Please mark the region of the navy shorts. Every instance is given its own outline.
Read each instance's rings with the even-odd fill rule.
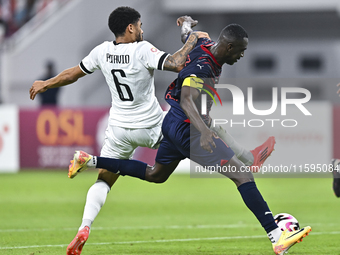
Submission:
[[[174,161],[189,158],[202,166],[222,166],[234,156],[234,153],[228,145],[220,138],[213,138],[217,148],[213,148],[213,153],[209,153],[200,146],[200,140],[201,134],[194,126],[174,116],[171,112],[168,112],[163,121],[162,130],[164,137],[158,150],[156,158],[156,162],[165,165],[169,164]]]

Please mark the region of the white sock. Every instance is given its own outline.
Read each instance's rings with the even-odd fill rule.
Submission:
[[[219,125],[218,125],[214,127],[210,127],[210,129],[217,133],[218,136],[233,150],[237,158],[247,166],[248,166],[252,165],[254,161],[254,157],[252,153],[248,150],[243,147],[238,143],[237,143],[231,135],[224,129]]]
[[[97,160],[97,156],[92,156],[92,157],[87,163],[87,167],[92,168],[96,168]]]
[[[110,189],[109,185],[105,182],[100,180],[97,180],[95,184],[92,185],[88,191],[84,210],[82,223],[79,229],[80,230],[87,226],[90,228],[94,220],[98,214],[101,208],[104,204],[106,200],[107,195],[110,190]]]
[[[268,237],[272,243],[277,243],[278,241],[281,236],[282,232],[280,228],[277,228],[273,230],[267,234]]]

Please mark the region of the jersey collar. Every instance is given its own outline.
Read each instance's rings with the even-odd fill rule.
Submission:
[[[202,45],[204,44],[200,45],[203,51],[205,51],[213,60],[217,66],[221,68],[221,66],[217,61],[213,54],[206,48],[213,45],[212,44],[204,45]]]

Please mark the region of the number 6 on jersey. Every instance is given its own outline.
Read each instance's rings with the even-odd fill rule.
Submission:
[[[121,100],[124,101],[133,101],[134,99],[130,88],[127,84],[123,84],[119,82],[117,77],[115,74],[115,72],[119,72],[121,76],[122,77],[126,77],[126,76],[125,72],[121,69],[112,69],[111,72],[113,76],[115,85],[117,89],[117,91]],[[126,92],[128,96],[128,98],[126,98],[124,97],[124,93],[122,89],[122,87],[124,87]]]

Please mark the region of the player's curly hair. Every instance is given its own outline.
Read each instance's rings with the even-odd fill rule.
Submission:
[[[141,16],[139,12],[132,8],[131,7],[123,6],[124,7],[119,7],[114,10],[110,15],[108,21],[108,25],[110,29],[115,35],[116,37],[124,35],[126,28],[129,24],[136,24],[140,18]]]

